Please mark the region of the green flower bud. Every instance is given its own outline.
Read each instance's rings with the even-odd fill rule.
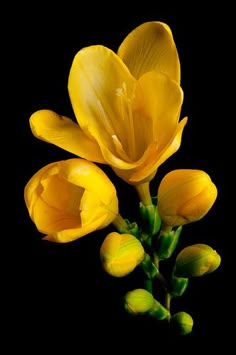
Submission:
[[[171,317],[170,322],[171,327],[174,332],[180,335],[186,335],[192,332],[193,324],[193,320],[191,316],[187,313],[182,311],[176,313]]]
[[[193,169],[178,169],[170,172],[163,178],[159,186],[157,195],[158,201],[158,208],[161,219],[165,225],[172,226],[177,226],[200,220],[201,218],[205,216],[215,202],[217,195],[217,188],[207,173],[201,170]]]
[[[144,257],[145,253],[144,249],[141,243],[137,238],[130,234],[120,234],[116,232],[110,232],[104,240],[101,246],[100,251],[100,256],[103,268],[109,274],[116,277],[121,277],[126,275],[133,271],[136,267],[136,266],[140,264]]]
[[[176,259],[174,271],[174,276],[185,277],[195,277],[200,276],[211,273],[216,270],[219,266],[221,262],[221,258],[219,254],[213,249],[209,246],[205,244],[194,244],[196,245],[189,246],[183,249],[178,255]]]
[[[143,314],[149,311],[153,306],[155,301],[153,296],[151,293],[144,289],[136,289],[129,292],[125,295],[125,303],[124,305],[126,310],[131,314]]]

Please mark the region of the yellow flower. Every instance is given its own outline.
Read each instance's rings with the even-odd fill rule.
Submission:
[[[82,49],[75,55],[69,74],[68,85],[69,95],[76,118],[77,124],[68,118],[49,110],[39,110],[31,115],[30,123],[33,134],[37,137],[60,147],[83,158],[96,162],[107,164],[113,168],[116,174],[129,184],[137,185],[151,180],[155,174],[158,167],[179,149],[183,130],[187,121],[186,117],[179,122],[179,118],[183,99],[183,93],[180,86],[180,66],[178,54],[170,28],[165,23],[150,21],[142,24],[129,33],[119,47],[117,54],[108,48],[101,45],[90,46]]]
[[[68,160],[52,163],[40,169],[26,184],[24,192],[25,202],[32,220],[40,232],[47,235],[44,239],[55,242],[63,243],[75,240],[89,233],[107,226],[115,219],[118,213],[118,202],[115,187],[103,171],[93,163],[82,159],[73,158]]]
[[[102,244],[100,250],[100,254],[102,265],[105,271],[109,274],[116,277],[121,277],[125,276],[134,270],[139,263],[143,260],[145,253],[144,249],[141,243],[137,238],[130,234],[120,234],[116,232],[112,232],[107,235]]]
[[[217,188],[207,173],[201,170],[193,169],[178,169],[170,172],[163,178],[159,186],[157,195],[159,214],[161,219],[166,226],[177,226],[182,225],[199,220],[206,215],[216,200],[217,194]]]

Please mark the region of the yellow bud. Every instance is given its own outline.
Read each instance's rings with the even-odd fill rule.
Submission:
[[[170,324],[172,328],[173,331],[179,335],[186,335],[192,332],[193,324],[193,319],[188,313],[181,311],[173,315],[170,320]]]
[[[142,314],[147,312],[151,310],[154,305],[155,300],[154,299],[153,295],[151,293],[144,289],[136,289],[129,292],[125,295],[125,308],[129,313],[134,314]]]
[[[176,276],[183,277],[193,277],[202,276],[211,273],[216,270],[219,266],[221,262],[221,258],[219,254],[213,249],[209,246],[205,244],[194,244],[196,245],[189,246],[183,249],[178,255],[176,259],[174,272]]]
[[[177,226],[200,220],[201,218],[205,216],[215,202],[217,195],[217,188],[207,173],[201,170],[193,169],[178,169],[172,171],[165,175],[160,184],[158,190],[158,207],[160,216],[164,224],[171,226]]]
[[[55,242],[62,243],[73,241],[94,231],[108,226],[116,217],[118,213],[118,200],[115,187],[105,173],[97,166],[93,163],[80,158],[75,158],[48,164],[35,173],[26,185],[24,192],[25,201],[30,217],[40,232],[47,235],[44,239]]]
[[[112,276],[121,277],[126,275],[133,271],[138,264],[143,260],[145,253],[144,249],[141,243],[137,238],[130,234],[120,234],[116,232],[110,232],[104,240],[101,246],[100,251],[100,256],[103,267],[106,272]]]

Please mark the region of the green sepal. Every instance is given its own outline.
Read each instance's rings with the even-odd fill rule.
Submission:
[[[182,295],[185,291],[188,285],[189,281],[189,279],[187,278],[177,277],[173,275],[172,276],[170,282],[170,289],[169,291],[172,297],[177,297],[182,296]]]
[[[153,279],[159,274],[159,272],[157,268],[154,264],[149,254],[145,253],[144,259],[143,260],[139,265],[145,273],[148,278],[152,280]]]
[[[179,240],[180,235],[182,231],[182,226],[179,226],[176,230],[164,231],[162,231],[158,237],[157,242],[155,246],[157,257],[158,255],[159,260],[169,259],[175,250]]]
[[[151,316],[158,320],[170,319],[170,314],[169,310],[164,307],[161,303],[156,300],[155,300],[154,304],[152,308],[148,313]]]
[[[158,210],[157,205],[152,204],[147,206],[140,202],[139,207],[140,214],[144,222],[144,229],[147,234],[151,236],[157,234],[160,229],[161,225],[161,221]]]
[[[138,238],[139,238],[140,234],[138,224],[136,222],[132,222],[132,224],[128,219],[124,219],[125,223],[125,226],[119,227],[116,226],[117,231],[122,234],[131,234]]]

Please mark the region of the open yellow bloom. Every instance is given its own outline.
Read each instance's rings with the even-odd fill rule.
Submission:
[[[78,124],[66,117],[61,116],[50,110],[40,110],[31,115],[30,122],[32,131],[36,137],[56,145],[86,159],[93,161],[110,165],[118,176],[130,184],[137,185],[151,180],[155,174],[158,167],[179,149],[182,133],[188,118],[179,121],[179,117],[183,100],[183,93],[180,86],[180,65],[177,51],[170,28],[164,22],[145,22],[133,30],[124,40],[116,53],[100,44],[81,49],[75,56],[69,73],[68,88],[72,105]]]
[[[63,243],[75,240],[89,233],[107,226],[115,219],[118,213],[118,201],[115,187],[103,171],[93,163],[82,159],[78,159],[74,158],[49,164],[38,171],[26,184],[24,192],[25,202],[31,218],[40,232],[47,235],[44,239],[55,242]]]
[[[168,226],[178,226],[199,220],[206,215],[216,200],[217,194],[217,188],[207,173],[201,170],[195,169],[177,169],[166,174],[159,185],[157,197],[158,201],[158,208],[160,217],[164,224]]]

